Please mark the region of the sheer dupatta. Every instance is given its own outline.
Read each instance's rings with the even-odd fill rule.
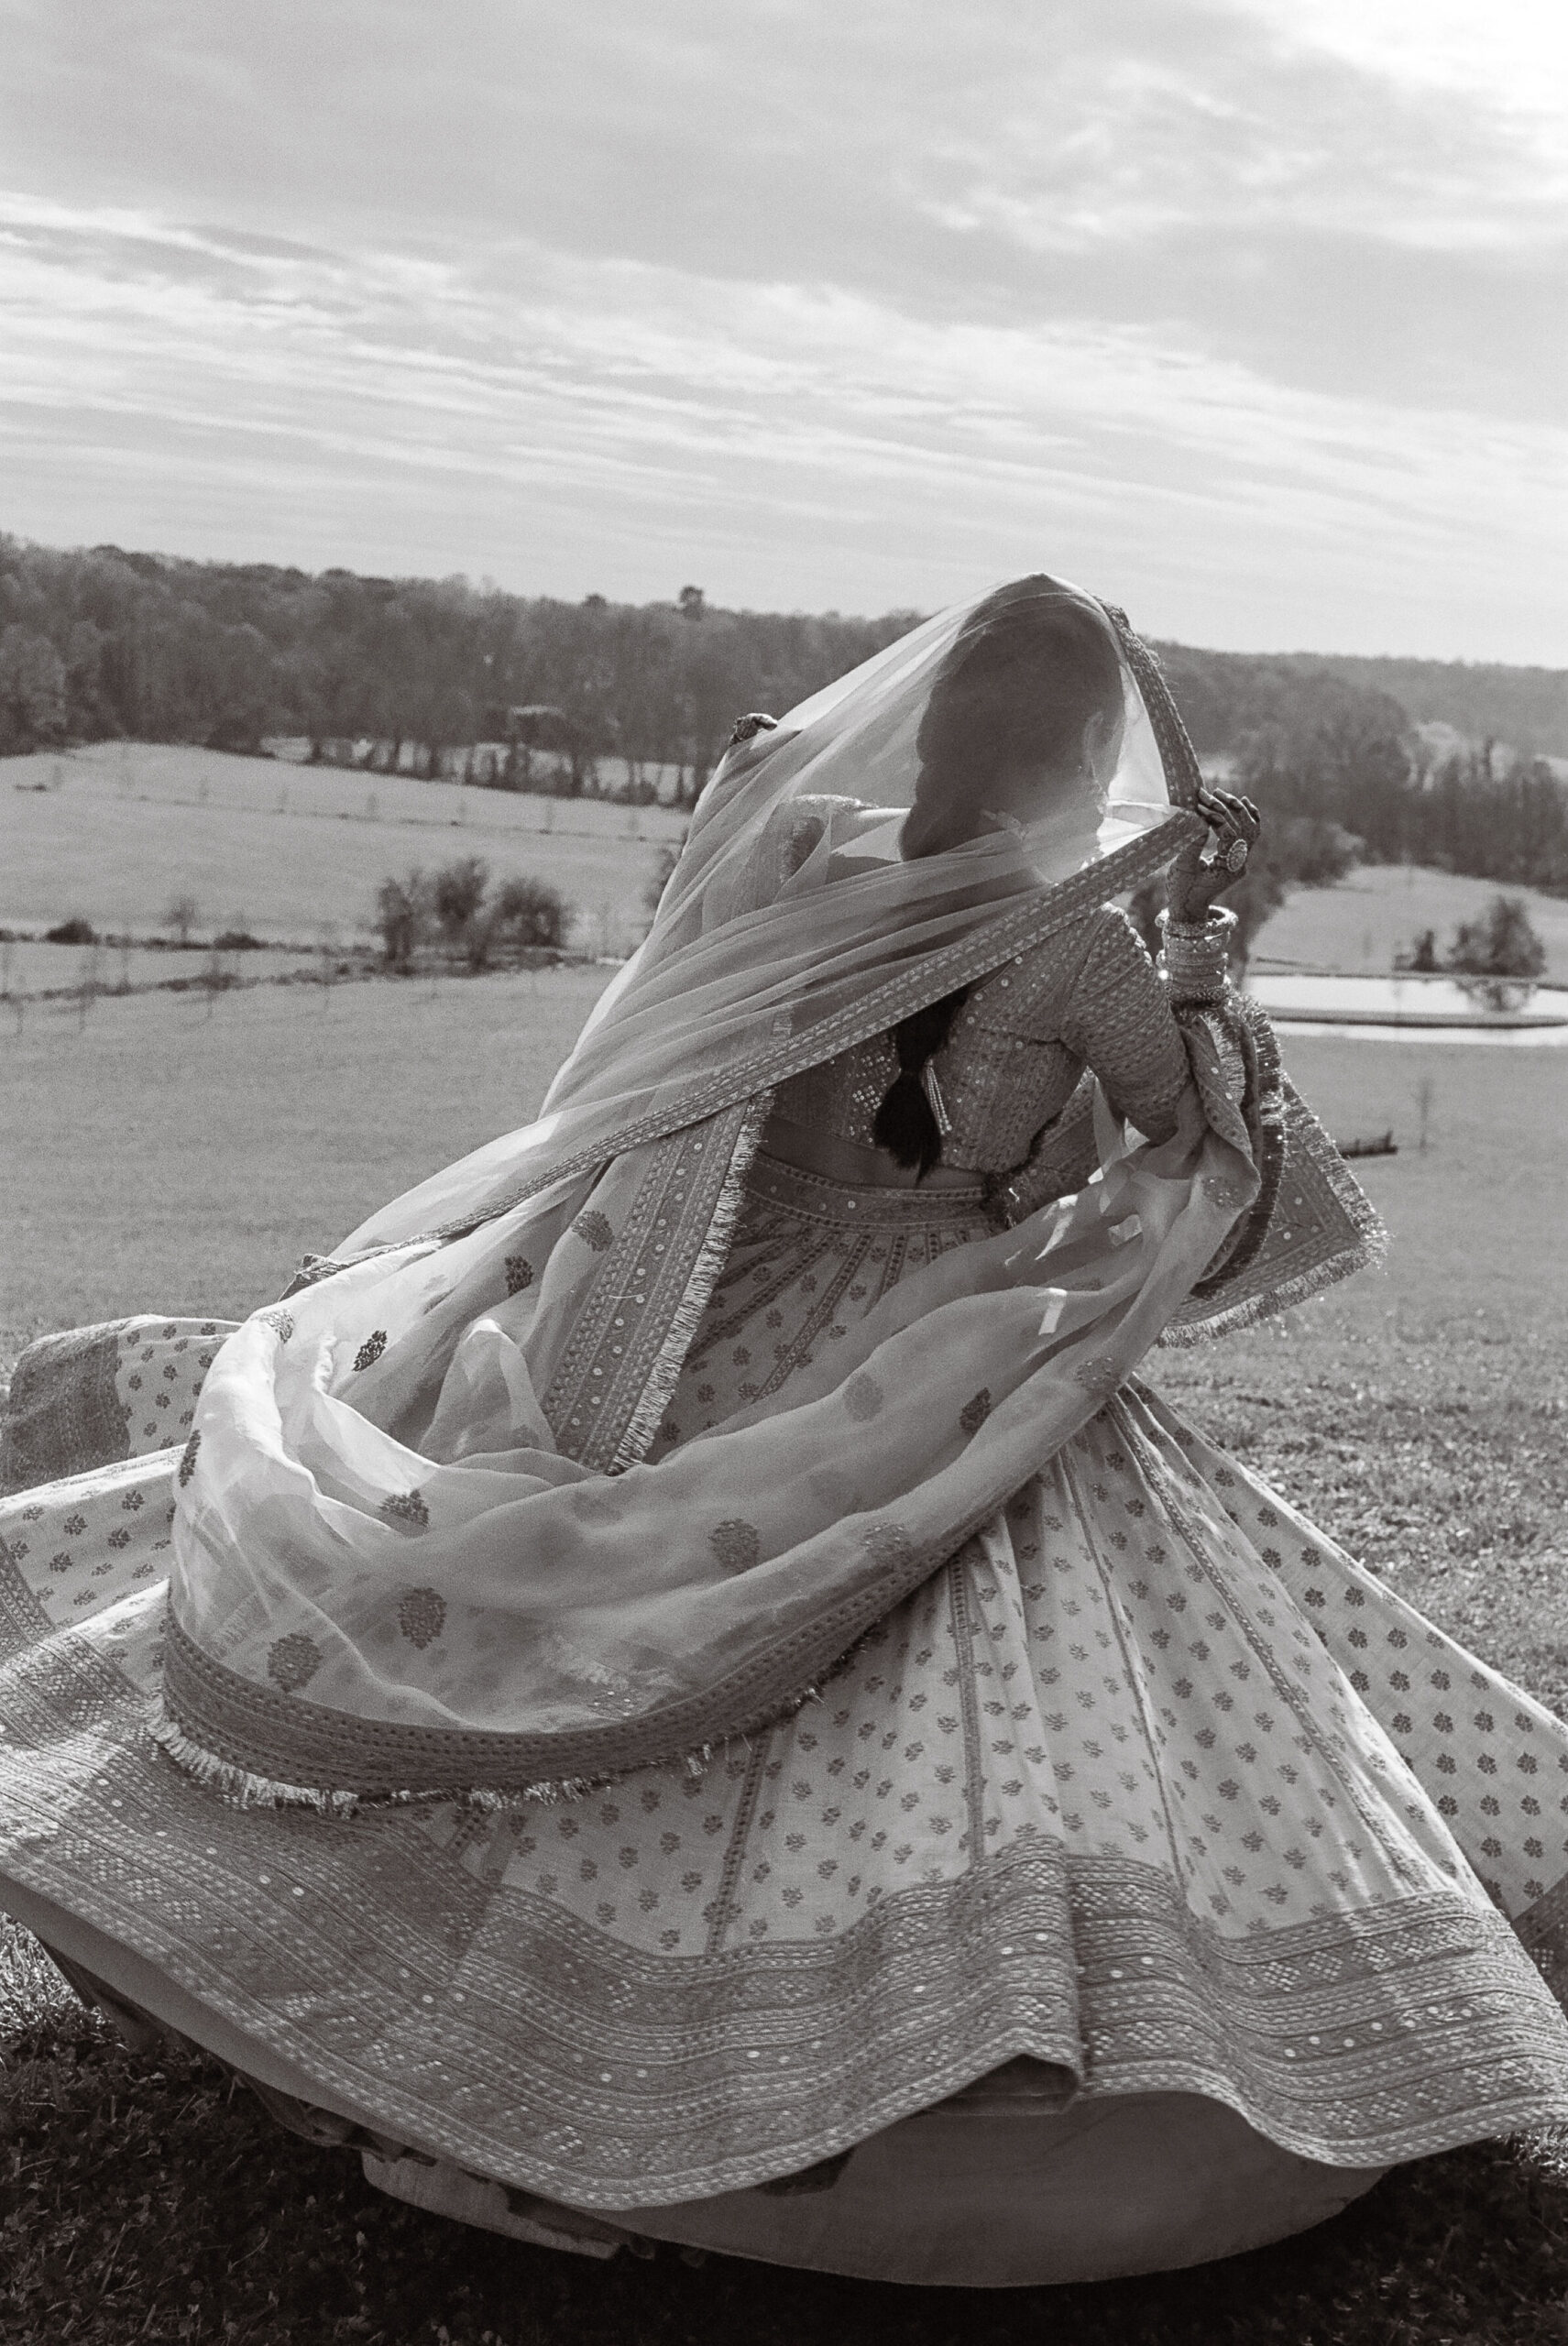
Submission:
[[[1109,1142],[1104,1175],[1082,1192],[905,1280],[824,1367],[652,1466],[641,1463],[715,1279],[773,1086],[1000,964],[1161,867],[1192,834],[1196,767],[1156,670],[1120,617],[1048,579],[1009,589],[1087,609],[1117,649],[1122,724],[1097,833],[1002,827],[945,852],[903,860],[899,822],[917,798],[921,719],[974,606],[935,619],[724,760],[696,812],[687,846],[645,945],[604,995],[533,1124],[476,1152],[371,1217],[302,1291],[244,1323],[211,1369],[181,1471],[160,1738],[173,1758],[233,1796],[334,1806],[366,1797],[514,1798],[690,1752],[774,1716],[1045,1463],[1181,1311],[1259,1183],[1245,1130],[1188,1099],[1179,1133],[1157,1148]]]

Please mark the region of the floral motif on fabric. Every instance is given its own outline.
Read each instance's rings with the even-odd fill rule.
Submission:
[[[200,1432],[192,1432],[184,1446],[177,1471],[177,1481],[181,1488],[186,1487],[193,1476],[201,1443]]]
[[[844,1388],[844,1407],[852,1422],[864,1423],[874,1418],[883,1407],[885,1397],[882,1388],[869,1374],[861,1372],[850,1378]]]
[[[579,1214],[570,1227],[594,1253],[606,1252],[613,1244],[613,1231],[605,1215],[596,1209],[587,1209]]]
[[[525,1256],[511,1255],[505,1258],[504,1267],[507,1295],[510,1297],[526,1290],[532,1285],[534,1277],[533,1266]]]
[[[428,1507],[420,1490],[415,1488],[404,1493],[389,1494],[380,1503],[378,1512],[390,1522],[405,1526],[415,1531],[422,1531],[428,1528],[430,1518]]]
[[[295,1323],[293,1317],[284,1308],[277,1307],[256,1315],[261,1323],[272,1329],[277,1334],[281,1344],[287,1344],[294,1334]]]
[[[959,1428],[966,1436],[972,1437],[980,1429],[991,1413],[992,1402],[989,1388],[982,1387],[964,1406],[959,1415]]]
[[[433,1588],[420,1587],[407,1591],[399,1604],[398,1619],[400,1633],[409,1642],[422,1651],[442,1635],[446,1617],[446,1605],[440,1594]]]
[[[373,1365],[381,1356],[387,1348],[388,1335],[386,1330],[377,1330],[368,1336],[356,1353],[353,1365],[355,1372],[364,1371]]]
[[[734,1518],[718,1524],[709,1534],[709,1545],[717,1560],[727,1571],[747,1570],[757,1562],[761,1551],[760,1536],[756,1528],[745,1519]]]
[[[268,1674],[284,1693],[294,1693],[304,1687],[319,1670],[323,1657],[313,1640],[302,1632],[293,1632],[277,1640],[268,1651]]]

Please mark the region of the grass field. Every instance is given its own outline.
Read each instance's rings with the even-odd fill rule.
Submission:
[[[188,2339],[263,2346],[831,2346],[872,2336],[896,2346],[1545,2346],[1568,2341],[1568,2147],[1547,2142],[1479,2147],[1400,2171],[1329,2228],[1218,2268],[1098,2287],[981,2297],[883,2289],[715,2260],[694,2270],[673,2251],[599,2266],[463,2232],[370,2193],[351,2159],[292,2142],[200,2060],[131,2056],[78,2011],[22,1940],[0,1951],[0,2039],[9,2038],[0,2163],[0,2334],[22,2346]],[[1358,1166],[1393,1234],[1389,1266],[1242,1338],[1150,1361],[1152,1378],[1433,1617],[1564,1710],[1568,1705],[1568,1250],[1561,1244],[1568,1054],[1284,1037],[1288,1067],[1341,1138],[1394,1129],[1400,1154]],[[323,1006],[299,989],[262,989],[203,1007],[179,996],[103,1002],[78,1036],[73,1016],[31,1014],[23,1039],[0,1037],[0,1180],[7,1227],[0,1310],[11,1349],[36,1330],[138,1308],[239,1313],[279,1288],[300,1252],[340,1237],[371,1204],[529,1112],[603,976],[569,970],[528,978],[343,987]],[[1417,1147],[1421,1088],[1430,1085],[1429,1148]]]
[[[315,944],[324,926],[345,938],[368,926],[375,888],[384,876],[470,854],[487,858],[498,878],[523,872],[553,882],[576,909],[578,947],[609,953],[628,949],[647,926],[642,893],[655,868],[659,844],[680,836],[682,819],[667,810],[558,800],[323,767],[307,768],[198,749],[118,743],[0,762],[0,925],[39,929],[77,915],[102,929],[154,932],[172,895],[194,897],[202,934],[244,926],[258,936]]]
[[[578,948],[603,953],[627,950],[646,926],[642,898],[661,846],[679,836],[681,819],[664,807],[633,810],[587,801],[569,802],[236,756],[189,747],[109,743],[0,762],[0,925],[37,931],[78,914],[104,930],[153,933],[173,894],[194,897],[203,935],[240,926],[261,937],[316,945],[324,927],[346,940],[367,924],[375,886],[385,875],[471,853],[487,857],[499,876],[524,872],[552,882],[576,908]],[[1497,892],[1496,883],[1406,867],[1365,867],[1332,890],[1298,891],[1260,935],[1257,955],[1352,971],[1389,970],[1395,954],[1430,926],[1445,945],[1458,921],[1475,917]],[[1568,901],[1519,889],[1548,950],[1550,975],[1568,982]]]
[[[470,980],[383,981],[330,988],[260,986],[204,1002],[189,995],[145,994],[98,1001],[82,1028],[71,1004],[30,1006],[20,1039],[0,1021],[0,1176],[5,1244],[0,1270],[0,1358],[46,1329],[148,1308],[241,1316],[285,1285],[303,1251],[326,1251],[377,1204],[488,1138],[526,1121],[609,972],[565,968]]]
[[[1522,887],[1500,890],[1497,882],[1416,867],[1368,865],[1355,870],[1333,888],[1297,890],[1266,925],[1254,947],[1255,956],[1355,973],[1387,971],[1397,952],[1409,947],[1423,929],[1435,930],[1440,951],[1447,946],[1458,923],[1476,918],[1498,892],[1521,898],[1547,952],[1547,977],[1560,983],[1568,981],[1568,900]]]

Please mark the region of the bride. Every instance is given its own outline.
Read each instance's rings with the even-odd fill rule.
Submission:
[[[885,2279],[992,2286],[1159,2269],[1229,2253],[1320,2221],[1398,2162],[1568,2115],[1568,2029],[1551,1989],[1568,1874],[1568,1729],[1405,1605],[1140,1381],[1150,1348],[1222,1335],[1365,1264],[1379,1238],[1369,1207],[1281,1069],[1266,1020],[1226,982],[1223,891],[1259,832],[1248,801],[1205,790],[1157,668],[1116,609],[1041,576],[939,615],[781,719],[745,718],[703,798],[649,938],[599,1002],[537,1119],[399,1198],[242,1325],[141,1319],[42,1341],[13,1384],[0,1513],[0,1902],[127,2031],[178,2031],[233,2066],[288,2124],[356,2148],[388,2191],[497,2230],[605,2255],[636,2234]],[[1109,900],[1171,871],[1162,972]]]

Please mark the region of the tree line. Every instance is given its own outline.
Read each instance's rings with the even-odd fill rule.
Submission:
[[[516,788],[589,793],[608,787],[602,762],[615,760],[614,794],[646,799],[659,788],[690,801],[718,758],[736,715],[753,707],[781,711],[894,641],[920,617],[909,610],[872,619],[718,609],[693,586],[665,604],[523,597],[461,580],[395,579],[257,565],[200,563],[105,546],[61,553],[0,536],[0,756],[83,739],[137,738],[254,752],[280,734],[304,738],[313,755]],[[1490,712],[1508,716],[1507,680],[1521,678],[1518,740],[1550,717],[1554,672],[1216,652],[1165,643],[1157,647],[1199,753],[1225,759],[1243,787],[1290,826],[1288,861],[1315,866],[1343,852],[1380,861],[1406,859],[1516,883],[1568,891],[1568,796],[1543,758],[1482,746],[1436,760],[1416,728],[1426,705],[1409,706],[1377,680],[1386,672],[1448,679],[1469,675]]]
[[[460,580],[400,580],[252,565],[199,563],[104,547],[62,554],[0,537],[0,756],[79,739],[135,738],[255,752],[272,736],[305,736],[314,758],[353,752],[369,766],[438,774],[478,743],[521,751],[499,774],[493,756],[467,778],[534,786],[591,788],[598,757],[683,771],[690,795],[716,762],[736,716],[750,707],[785,707],[873,654],[916,622],[912,611],[873,619],[714,610],[694,586],[668,605],[526,598]]]

